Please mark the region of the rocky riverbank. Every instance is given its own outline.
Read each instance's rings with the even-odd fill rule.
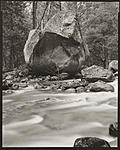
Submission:
[[[91,92],[109,91],[113,92],[114,90],[114,88],[108,82],[114,81],[116,77],[116,74],[112,74],[114,73],[111,71],[98,66],[92,65],[94,66],[88,67],[86,68],[81,71],[81,74],[79,73],[72,77],[67,74],[68,73],[63,73],[52,76],[49,75],[45,76],[35,75],[31,74],[28,68],[26,67],[25,67],[21,69],[17,69],[13,71],[6,73],[3,74],[3,81],[2,83],[3,95],[6,94],[10,94],[14,92],[15,92],[15,90],[23,89],[29,86],[33,86],[36,89],[55,92],[75,93],[88,92],[93,91]]]

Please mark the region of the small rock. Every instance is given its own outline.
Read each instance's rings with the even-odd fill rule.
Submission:
[[[57,88],[57,92],[61,92],[63,91],[59,88],[58,90]]]
[[[61,73],[60,75],[60,79],[64,80],[69,79],[69,74],[67,73]]]
[[[109,68],[108,69],[114,73],[117,71],[118,71],[118,60],[114,60],[109,63]]]
[[[85,87],[80,87],[76,88],[77,93],[81,93],[86,91]]]
[[[21,71],[19,74],[19,77],[24,77],[23,73]]]
[[[42,88],[42,86],[37,83],[34,85],[35,90],[36,89]]]
[[[70,88],[64,91],[66,93],[75,93],[76,92],[74,88]]]
[[[52,76],[50,80],[53,81],[57,81],[59,78],[56,76]]]
[[[114,73],[114,76],[118,76],[118,71]]]
[[[14,82],[19,82],[20,81],[20,77],[16,77],[18,78],[14,78],[13,81]]]
[[[47,77],[46,75],[45,81],[50,81],[51,78],[49,74]]]
[[[110,124],[109,129],[109,134],[114,137],[117,137],[118,135],[118,123],[116,122],[112,124]]]
[[[2,90],[8,90],[9,88],[8,84],[2,84]]]
[[[29,79],[25,78],[20,81],[23,83],[29,81],[27,80]]]
[[[79,138],[75,140],[74,145],[74,147],[110,147],[109,143],[106,141],[102,139],[94,137],[82,137],[84,138]]]
[[[29,74],[28,79],[32,79],[32,75],[30,75]]]
[[[8,75],[7,77],[6,75],[6,80],[12,80],[13,78],[13,76],[12,75]]]
[[[13,90],[18,90],[19,89],[19,85],[13,84],[11,88]]]
[[[26,83],[19,83],[19,87],[23,88],[28,87],[28,84]]]

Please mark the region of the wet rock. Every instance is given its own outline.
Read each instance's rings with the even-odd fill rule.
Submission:
[[[68,89],[71,88],[70,84],[65,82],[66,83],[62,83],[60,86],[62,90],[63,91]]]
[[[118,71],[114,73],[114,76],[118,76]]]
[[[95,82],[99,80],[100,80],[108,82],[115,80],[114,79],[112,71],[105,69],[104,68],[99,66],[93,65],[93,66],[83,69],[81,72],[83,76],[83,78],[91,82]]]
[[[86,91],[85,87],[78,87],[77,89],[76,87],[76,92],[79,93],[85,92]]]
[[[26,83],[19,83],[19,87],[24,88],[28,87],[28,84]]]
[[[13,78],[13,76],[12,75],[8,75],[7,77],[6,75],[6,80],[12,80]]]
[[[84,79],[82,79],[80,83],[81,83],[81,86],[85,87],[86,86],[90,83],[86,80]]]
[[[11,88],[13,90],[18,90],[19,89],[19,85],[13,84]]]
[[[20,77],[16,77],[18,78],[14,78],[13,81],[14,82],[19,82],[20,81]]]
[[[113,86],[102,81],[96,81],[98,82],[91,83],[87,86],[87,90],[93,92],[98,92],[103,91],[108,92],[109,91],[114,92],[114,87]]]
[[[114,137],[117,137],[118,135],[118,123],[116,122],[112,124],[110,124],[109,129],[109,134]]]
[[[50,75],[49,75],[45,77],[45,81],[50,81],[51,79]]]
[[[69,82],[69,86],[72,88],[76,88],[80,86],[82,86],[81,82],[77,80],[73,80],[75,81]]]
[[[20,81],[23,83],[28,81],[28,78],[25,78]]]
[[[8,82],[3,82],[2,85],[2,90],[8,90],[9,88],[8,84],[6,83]]]
[[[13,83],[11,80],[7,80],[7,85],[8,83],[9,88],[12,87]]]
[[[24,77],[23,73],[21,71],[19,74],[19,77]]]
[[[43,87],[39,84],[37,82],[34,86],[35,89],[39,89]]]
[[[84,138],[80,138],[76,139],[74,143],[74,147],[110,147],[109,143],[105,140],[99,138],[93,137],[82,137]]]
[[[52,76],[50,80],[53,81],[57,81],[59,78],[56,76]]]
[[[62,92],[62,89],[58,88],[57,91],[58,92]]]
[[[29,74],[28,79],[32,79],[32,75],[30,75]]]
[[[61,73],[60,75],[60,79],[63,80],[69,79],[69,74],[67,73]]]
[[[70,88],[64,91],[66,93],[75,93],[76,92],[74,88]]]
[[[114,60],[110,62],[109,65],[109,70],[110,70],[114,73],[118,71],[118,60]]]

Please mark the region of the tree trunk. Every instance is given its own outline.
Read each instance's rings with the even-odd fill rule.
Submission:
[[[33,1],[33,29],[35,29],[37,25],[37,18],[36,14],[37,6],[37,1]]]
[[[60,12],[62,10],[61,5],[61,1],[59,1]]]

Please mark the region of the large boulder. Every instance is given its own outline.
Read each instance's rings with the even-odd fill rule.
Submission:
[[[84,137],[82,138],[77,138],[74,143],[74,147],[110,147],[109,143],[105,140],[99,138],[93,137]]]
[[[105,82],[109,81],[107,82],[112,81],[113,81],[114,77],[113,79],[113,73],[112,72],[108,70],[103,68],[103,67],[95,65],[91,66],[82,70],[81,72],[83,77],[84,78],[89,81],[92,82],[99,81],[97,80],[107,81]]]
[[[54,15],[48,22],[45,26],[43,30],[41,31],[38,29],[32,30],[30,33],[27,41],[24,48],[24,54],[26,63],[30,66],[33,72],[45,75],[51,74],[52,75],[58,74],[64,72],[69,73],[67,74],[73,75],[77,73],[80,67],[81,63],[81,53],[84,51],[83,48],[81,40],[78,26],[76,22],[76,17],[74,12],[69,12],[71,11],[65,12],[61,11]]]
[[[87,89],[92,92],[98,92],[103,91],[108,92],[109,91],[114,92],[114,87],[113,86],[102,81],[96,81],[98,82],[90,83],[87,88]]]
[[[109,70],[110,70],[114,73],[118,71],[118,60],[114,60],[110,62],[109,65]]]

